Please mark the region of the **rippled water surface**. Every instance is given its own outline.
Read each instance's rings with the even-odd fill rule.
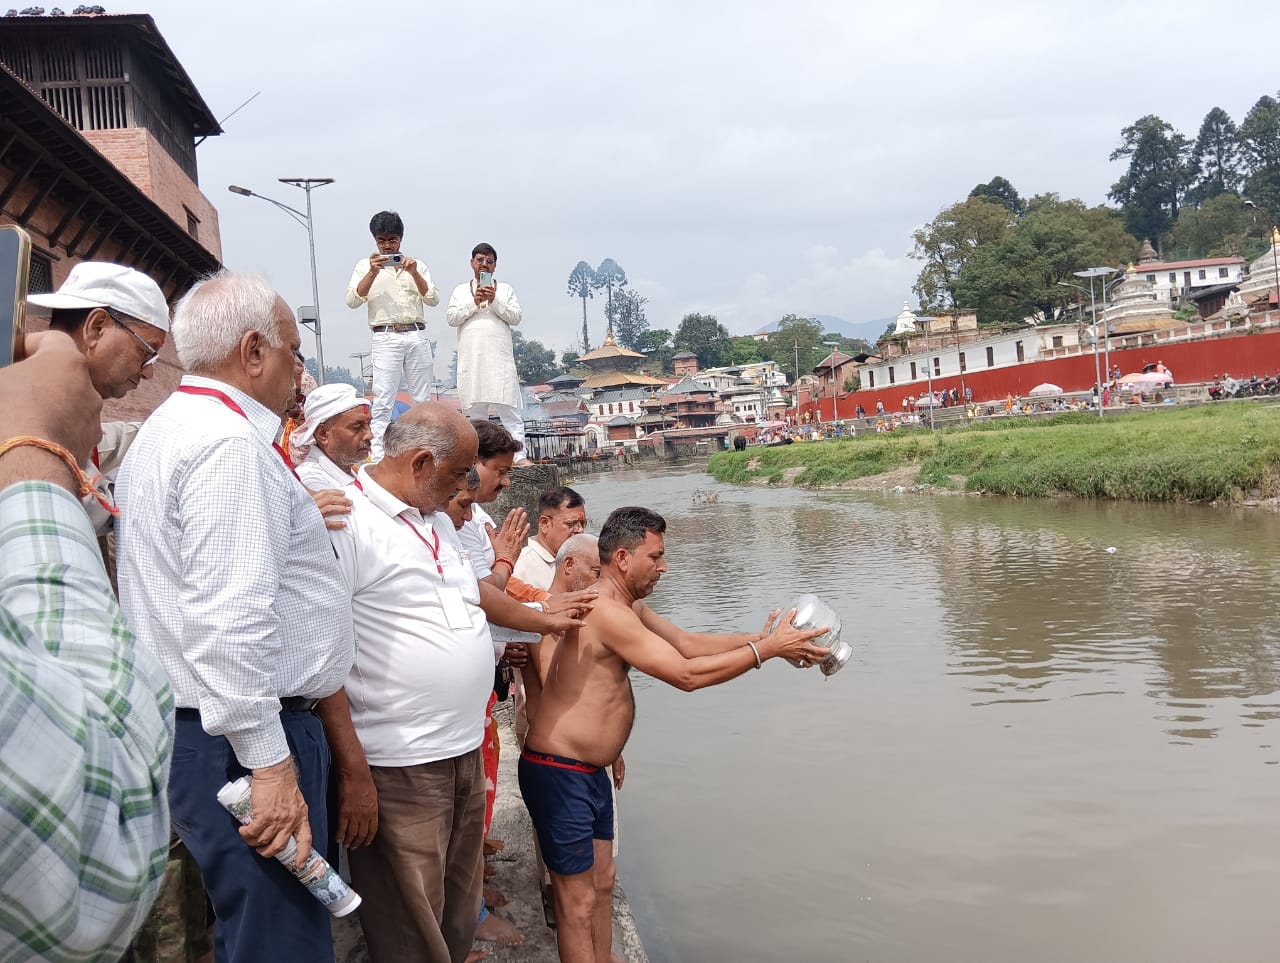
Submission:
[[[689,629],[754,631],[770,608],[813,590],[839,610],[857,655],[830,681],[776,661],[729,684],[688,695],[641,678],[622,806],[622,872],[654,960],[1135,961],[1275,960],[1280,954],[1280,710],[1275,549],[1280,523],[1272,514],[1201,507],[832,494],[720,486],[698,471],[674,469],[596,475],[578,482],[595,527],[619,504],[644,504],[667,516],[670,571],[650,601],[656,610]]]

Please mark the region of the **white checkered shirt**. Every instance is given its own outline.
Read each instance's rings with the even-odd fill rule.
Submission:
[[[325,697],[340,688],[354,660],[354,638],[349,591],[341,575],[320,514],[311,497],[271,445],[280,425],[280,417],[230,385],[188,375],[181,383],[223,391],[245,410],[244,418],[215,398],[175,393],[144,423],[120,471],[116,492],[119,507],[117,562],[122,607],[139,640],[157,654],[169,675],[177,706],[198,709],[206,732],[227,737],[241,765],[251,769],[274,765],[290,754],[279,717],[281,697]]]

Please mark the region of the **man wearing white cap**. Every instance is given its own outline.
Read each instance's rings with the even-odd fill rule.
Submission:
[[[304,408],[304,422],[292,433],[291,442],[298,449],[309,447],[306,457],[297,464],[298,476],[312,492],[343,488],[353,482],[355,468],[368,461],[372,440],[370,401],[360,395],[349,384],[333,383],[318,387],[307,396]]]
[[[137,387],[143,378],[150,378],[169,329],[169,310],[160,287],[147,274],[113,263],[86,261],[75,266],[57,293],[29,295],[28,303],[51,310],[50,329],[67,333],[85,358],[93,386],[104,400],[121,398]],[[115,475],[137,426],[120,422],[103,425],[104,441],[92,452],[90,476],[102,475],[98,485],[103,497],[85,499],[85,504],[99,536],[110,531],[112,516],[106,506],[112,503]]]

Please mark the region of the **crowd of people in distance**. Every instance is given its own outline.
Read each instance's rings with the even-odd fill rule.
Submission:
[[[472,253],[475,280],[454,290],[448,318],[459,330],[464,413],[424,398],[387,422],[376,376],[373,402],[345,384],[315,387],[297,408],[303,368],[298,327],[286,303],[264,278],[224,271],[196,283],[170,311],[157,284],[143,273],[99,261],[77,264],[58,292],[30,299],[50,311],[50,331],[28,338],[29,357],[0,371],[0,636],[9,670],[0,681],[8,724],[0,748],[6,805],[0,812],[0,959],[332,961],[330,912],[294,877],[315,850],[349,876],[372,963],[464,963],[488,952],[476,940],[518,944],[524,936],[492,910],[504,901],[485,859],[497,774],[494,704],[515,689],[520,786],[548,876],[562,961],[610,960],[616,792],[627,778],[622,752],[634,719],[631,667],[685,691],[728,681],[779,656],[808,668],[830,652],[778,611],[757,632],[693,633],[676,627],[644,604],[665,572],[665,520],[643,507],[618,508],[590,535],[582,496],[561,486],[542,493],[534,527],[521,507],[497,521],[486,513],[524,457],[506,383],[510,333],[520,314],[511,286],[492,280],[497,255],[481,244]],[[429,369],[411,313],[437,297],[426,269],[398,252],[403,226],[379,214],[371,225],[379,251],[355,270],[348,302],[365,305],[388,367]],[[137,388],[171,336],[184,372],[178,388],[140,425],[100,424],[101,403]],[[242,825],[218,800],[225,783],[250,778],[248,822]]]

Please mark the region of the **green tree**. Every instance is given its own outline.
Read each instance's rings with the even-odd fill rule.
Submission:
[[[672,340],[677,351],[690,351],[697,356],[700,368],[720,366],[731,338],[727,330],[714,316],[697,313],[691,313],[683,317]]]
[[[765,359],[775,361],[783,371],[791,372],[793,380],[808,372],[831,350],[821,342],[825,341],[822,325],[814,319],[787,314],[779,322],[764,344]],[[797,372],[797,357],[799,367]]]
[[[989,199],[1004,205],[1014,216],[1021,216],[1024,212],[1024,201],[1010,182],[1002,176],[996,176],[989,183],[976,185],[968,195],[970,199],[978,197]]]
[[[567,349],[562,352],[560,360],[560,365],[562,370],[567,371],[578,364],[580,353],[572,349]]]
[[[1264,96],[1250,109],[1239,128],[1241,150],[1249,171],[1245,184],[1245,195],[1273,216],[1280,217],[1280,105],[1274,97]]]
[[[676,353],[672,343],[672,332],[668,329],[650,329],[645,331],[636,350],[646,354],[647,359],[642,366],[647,370],[661,373],[670,374],[673,370],[672,356]]]
[[[1168,245],[1174,258],[1185,259],[1239,255],[1248,257],[1261,252],[1265,245],[1265,228],[1262,223],[1235,193],[1223,193],[1203,202],[1198,208],[1187,207],[1181,211],[1170,235]]]
[[[332,366],[325,364],[325,384],[340,383],[352,385],[362,394],[367,390],[367,386],[362,379],[347,368],[342,366]],[[315,358],[307,358],[305,362],[305,369],[315,379],[318,366]]]
[[[583,315],[581,345],[583,354],[590,350],[589,332],[586,303],[588,299],[593,297],[593,292],[598,287],[596,272],[586,261],[580,261],[573,269],[568,279],[567,292],[569,296],[581,298]]]
[[[613,329],[617,341],[623,346],[632,350],[640,350],[639,346],[643,341],[643,335],[649,329],[645,309],[648,299],[632,290],[623,290],[617,292],[606,305],[606,316]]]
[[[920,298],[922,308],[930,313],[950,310],[955,307],[954,286],[968,258],[981,247],[1005,237],[1012,229],[1016,219],[1010,209],[1000,202],[984,197],[974,197],[944,209],[933,221],[913,233],[914,247],[911,257],[924,263],[913,289]]]
[[[1215,106],[1205,117],[1191,152],[1189,167],[1191,186],[1187,195],[1190,202],[1199,204],[1225,193],[1238,193],[1243,179],[1242,158],[1237,127],[1225,110]]]
[[[726,360],[728,364],[737,365],[742,365],[765,360],[762,356],[759,343],[753,336],[745,335],[732,338],[727,353]]]
[[[620,289],[626,286],[628,282],[625,272],[612,258],[605,258],[595,270],[595,282],[597,290],[604,290],[606,294],[606,318],[611,317],[615,289]]]
[[[1186,190],[1188,175],[1188,141],[1168,123],[1155,115],[1146,115],[1121,131],[1122,143],[1110,156],[1111,161],[1128,159],[1128,169],[1111,188],[1108,196],[1122,207],[1127,231],[1135,237],[1150,239],[1159,251],[1178,214]]]
[[[557,374],[555,353],[537,341],[527,339],[517,330],[512,330],[513,354],[518,375],[523,383],[531,385],[543,384]]]
[[[1027,211],[1010,236],[979,249],[965,265],[955,291],[960,302],[976,310],[980,324],[1014,324],[1029,318],[1045,322],[1060,320],[1079,296],[1059,282],[1079,283],[1073,272],[1090,267],[1119,264],[1133,257],[1139,243],[1125,232],[1118,212],[1105,208],[1089,208],[1077,199],[1062,201],[1054,194],[1036,196],[1028,202]]]

